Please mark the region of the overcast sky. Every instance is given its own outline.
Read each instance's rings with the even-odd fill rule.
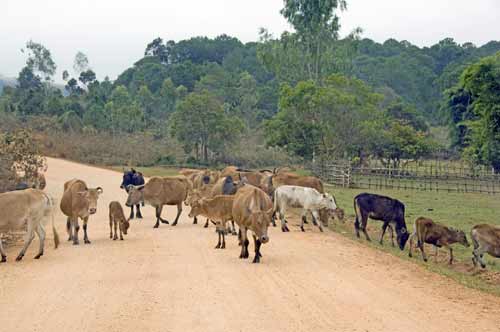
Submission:
[[[267,27],[275,36],[291,28],[279,13],[283,0],[68,0],[0,0],[0,75],[15,77],[26,61],[20,50],[29,39],[40,42],[49,48],[58,67],[57,81],[61,81],[60,74],[64,69],[71,70],[74,56],[78,50],[88,55],[91,66],[100,78],[109,75],[111,80],[141,57],[148,42],[159,36],[166,40],[178,40],[201,35],[213,37],[223,33],[240,38],[244,42],[257,40],[259,27]],[[404,39],[420,46],[428,46],[446,37],[452,37],[460,43],[471,41],[479,46],[492,39],[500,40],[500,0],[358,0],[348,0],[348,12],[341,14],[342,34],[346,34],[357,26],[363,28],[364,36],[381,42],[389,38]]]

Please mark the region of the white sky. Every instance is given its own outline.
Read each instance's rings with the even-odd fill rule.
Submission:
[[[259,27],[266,27],[276,35],[290,28],[279,12],[283,4],[282,0],[91,0],[0,0],[0,75],[15,77],[26,61],[20,50],[29,39],[40,42],[50,49],[58,68],[57,81],[61,81],[60,74],[64,69],[71,70],[74,57],[77,51],[83,51],[89,58],[91,66],[101,79],[107,74],[112,79],[141,57],[148,42],[159,36],[166,40],[178,40],[200,35],[214,37],[223,33],[240,38],[244,42],[257,40]],[[364,36],[381,42],[389,38],[404,39],[420,46],[430,45],[446,37],[453,37],[460,43],[471,41],[479,46],[492,39],[500,40],[500,0],[348,0],[348,11],[342,14],[342,35],[359,26],[364,29]]]

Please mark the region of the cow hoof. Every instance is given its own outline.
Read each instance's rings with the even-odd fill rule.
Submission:
[[[21,261],[22,260],[24,255],[19,255],[16,257],[16,261]]]
[[[231,234],[234,236],[238,235],[237,234],[234,230]]]
[[[84,243],[87,244],[91,244],[91,240],[90,242],[87,238],[85,241],[84,239]]]
[[[152,227],[154,228],[158,228],[159,226],[160,225],[156,224]]]
[[[137,215],[137,219],[143,219],[142,215]]]
[[[425,257],[424,262],[427,262],[429,260],[426,258]]]
[[[73,245],[79,245],[79,241],[73,241]]]
[[[5,263],[7,261],[6,256],[2,255],[1,258],[0,263]]]
[[[119,239],[122,241],[125,239],[121,238]]]
[[[301,225],[301,231],[304,232],[305,232],[303,225],[302,227]]]
[[[208,224],[206,224],[205,223],[204,228],[208,228]]]
[[[43,253],[41,253],[37,254],[34,258],[35,259],[39,259],[42,255],[43,257]]]
[[[170,223],[166,220],[161,220],[161,223],[165,224],[169,224]]]
[[[113,237],[113,241],[117,240],[117,237]]]
[[[321,228],[320,227],[320,232],[324,232],[325,231]]]
[[[253,262],[251,263],[260,263],[260,258],[257,254],[254,258]]]
[[[172,226],[176,226],[177,224],[177,222],[175,222],[170,225]],[[168,223],[168,222],[167,221],[167,223]]]

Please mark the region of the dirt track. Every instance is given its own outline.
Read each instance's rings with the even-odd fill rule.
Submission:
[[[389,255],[360,245],[331,232],[321,234],[315,230],[301,233],[296,226],[284,235],[278,228],[270,230],[270,242],[262,247],[263,259],[260,265],[251,264],[251,260],[238,260],[239,248],[234,237],[229,238],[227,250],[213,250],[217,240],[213,226],[206,230],[200,225],[192,225],[185,208],[178,226],[161,225],[159,229],[153,229],[153,210],[150,206],[143,209],[145,220],[133,222],[125,241],[110,241],[106,207],[111,199],[124,201],[125,193],[119,189],[121,175],[114,172],[49,158],[48,191],[57,199],[61,197],[63,183],[73,177],[81,178],[91,186],[103,186],[104,193],[99,202],[98,211],[89,221],[89,237],[93,244],[74,246],[65,241],[54,251],[50,226],[45,255],[39,261],[33,260],[39,241],[35,240],[22,263],[13,262],[20,247],[8,248],[8,263],[0,266],[0,331],[94,331],[254,331],[440,331],[500,331],[500,299],[465,288],[445,278],[426,271],[422,268]],[[62,240],[66,240],[65,221],[61,213],[57,211],[56,222]],[[170,221],[175,216],[173,207],[168,207],[164,213]]]

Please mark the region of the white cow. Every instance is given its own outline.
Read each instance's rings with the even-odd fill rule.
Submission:
[[[38,235],[40,242],[39,252],[35,257],[36,260],[43,255],[44,250],[45,232],[42,221],[46,217],[53,213],[54,204],[52,198],[41,190],[35,189],[27,189],[25,190],[13,191],[0,194],[0,209],[2,213],[0,220],[0,232],[9,231],[18,231],[23,229],[27,224],[27,232],[24,239],[24,245],[16,260],[18,261],[22,259],[28,247],[34,238],[34,232]],[[58,235],[54,226],[54,219],[52,214],[52,225],[53,230],[55,247],[57,248],[59,241]],[[0,238],[0,251],[2,263],[6,261],[6,255]]]
[[[318,210],[325,208],[335,210],[337,207],[335,200],[330,194],[321,194],[316,189],[305,187],[288,185],[284,185],[277,188],[274,193],[274,213],[280,213],[281,227],[283,232],[287,232],[289,230],[286,224],[285,215],[287,207],[302,208],[301,229],[304,232],[304,222],[306,218],[306,215],[309,211],[312,215],[314,224],[317,224],[320,230],[323,231],[323,227],[319,221],[319,214]]]

